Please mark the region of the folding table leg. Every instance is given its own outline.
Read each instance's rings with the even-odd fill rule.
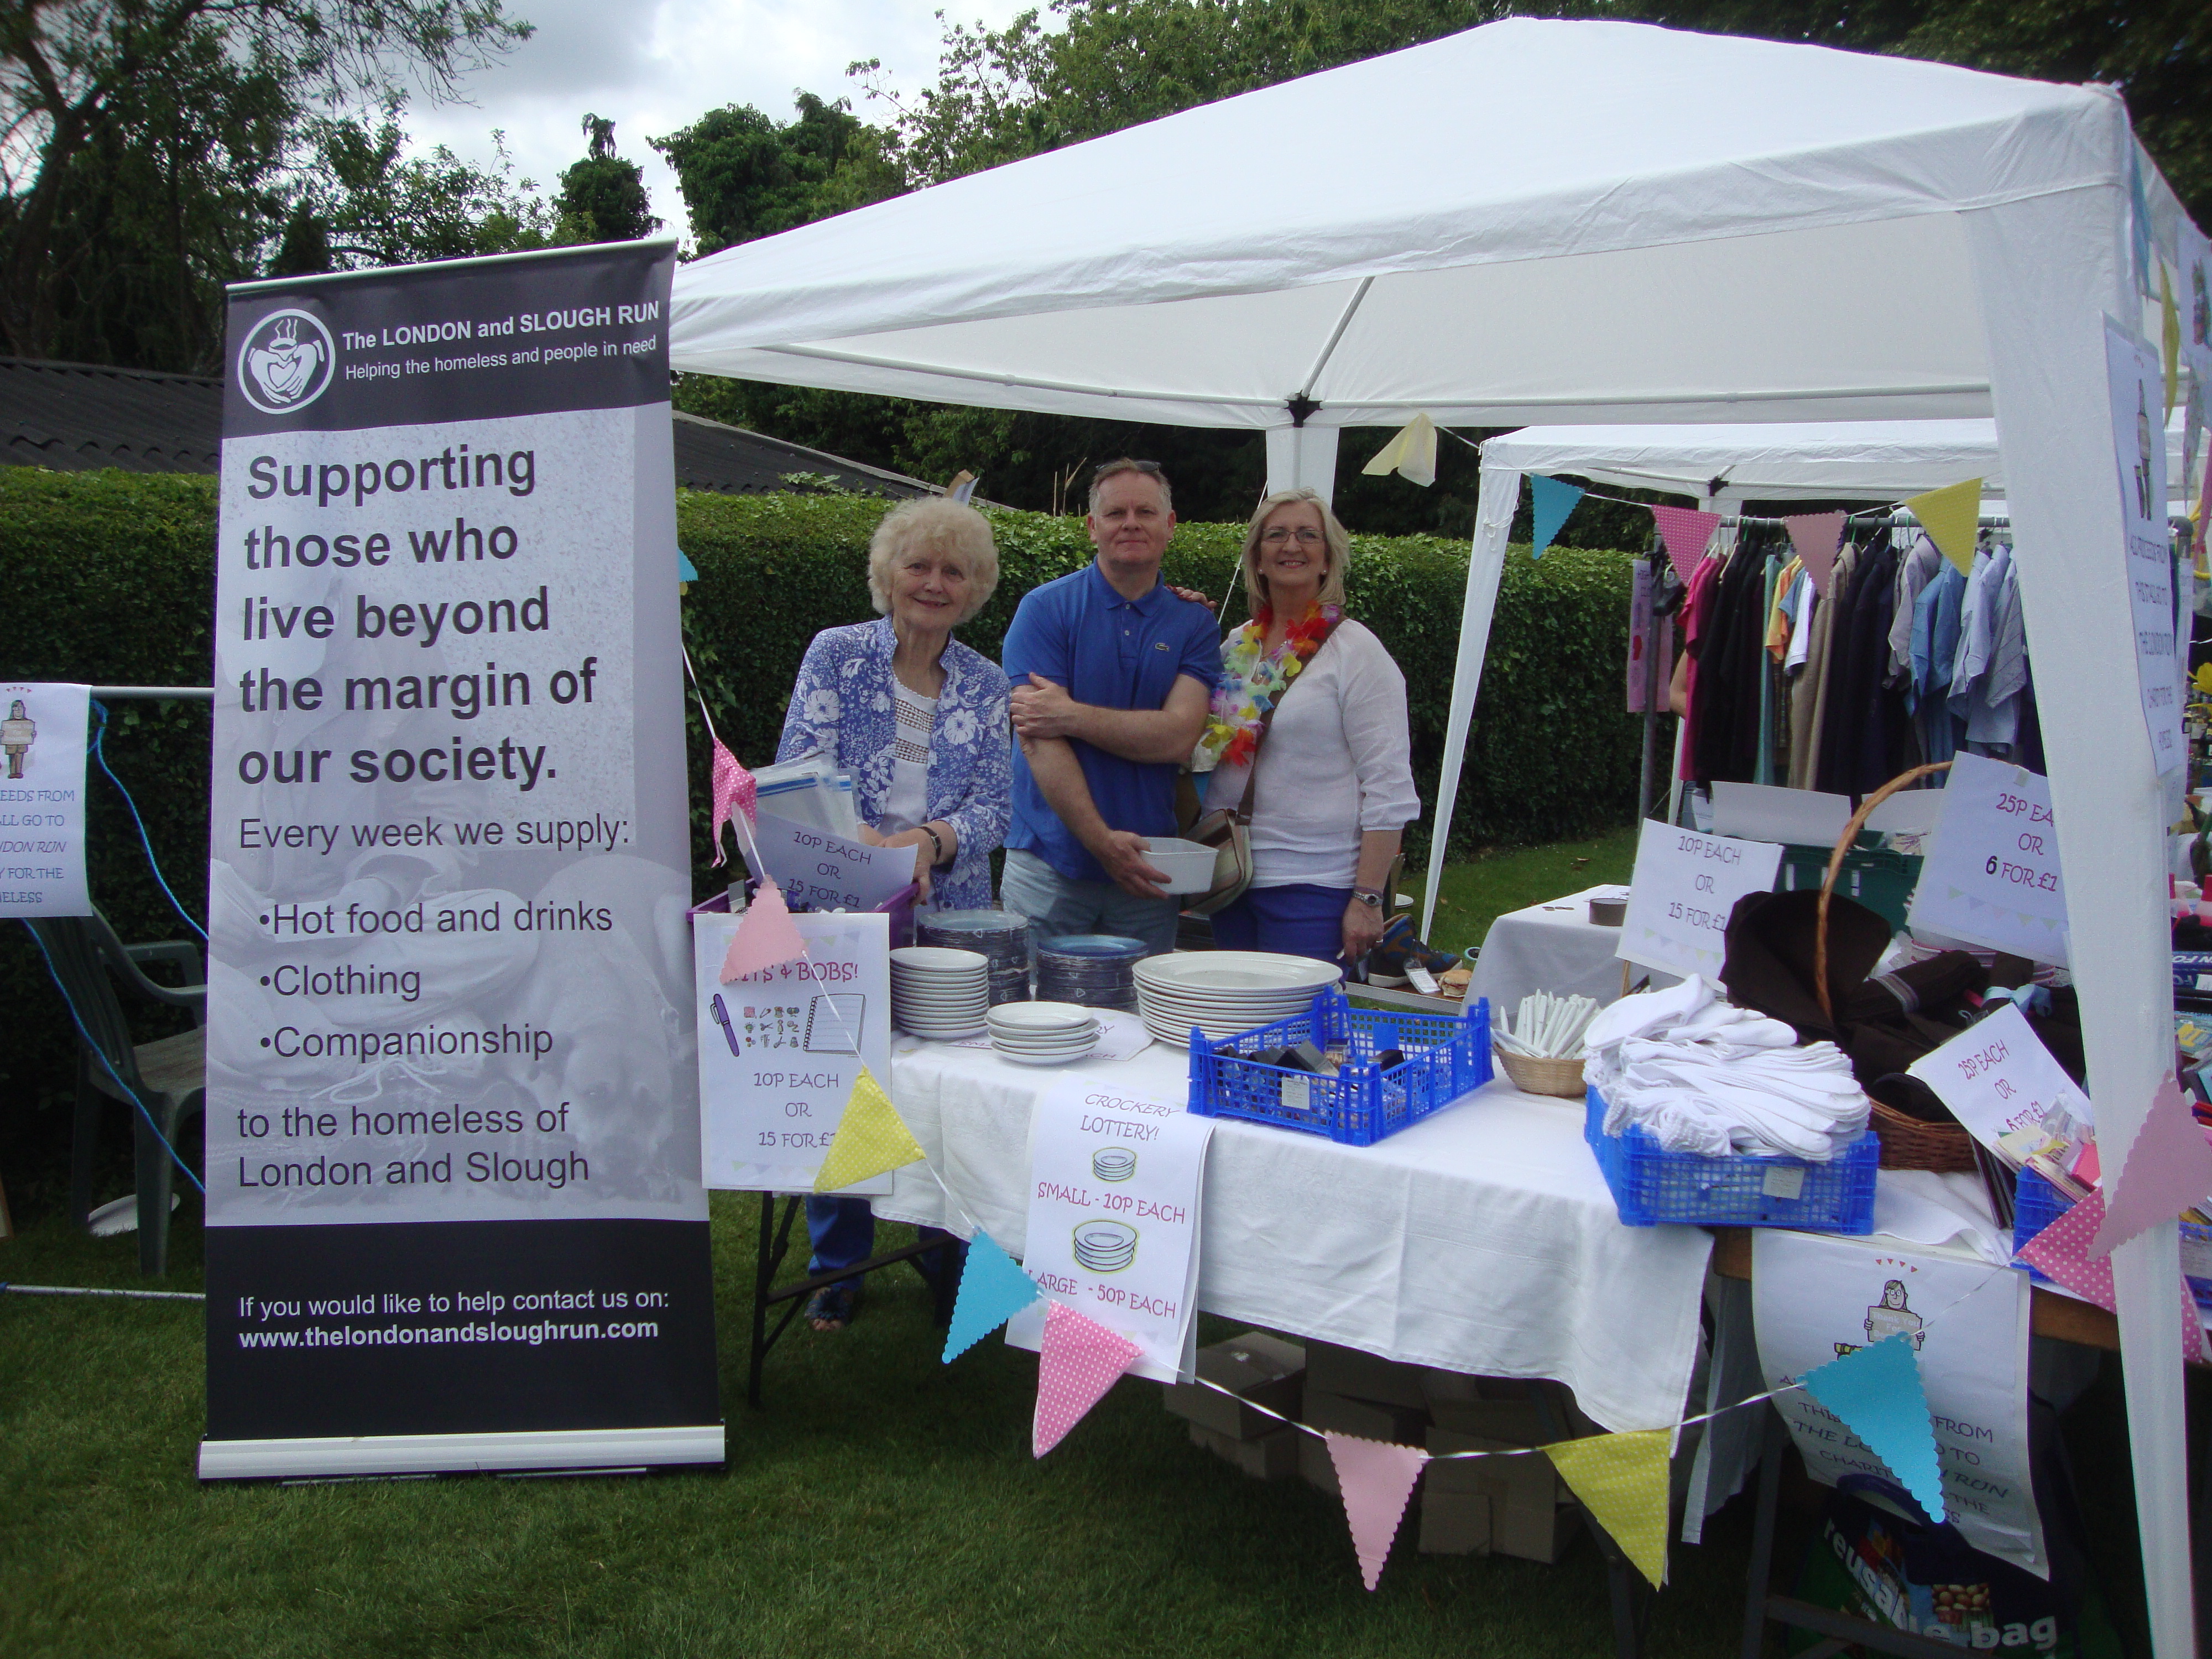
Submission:
[[[1747,1583],[1745,1621],[1740,1659],[1761,1659],[1763,1650],[1784,1439],[1788,1431],[1778,1412],[1770,1405],[1766,1407],[1759,1492]]]

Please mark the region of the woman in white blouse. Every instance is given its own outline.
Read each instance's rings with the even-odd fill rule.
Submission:
[[[1200,756],[1215,762],[1205,802],[1209,808],[1237,809],[1249,788],[1254,878],[1246,895],[1213,916],[1215,944],[1359,963],[1383,934],[1386,882],[1406,825],[1420,810],[1412,776],[1405,679],[1379,639],[1343,612],[1347,533],[1315,490],[1299,488],[1267,495],[1248,526],[1242,564],[1254,620],[1224,641],[1224,670]]]

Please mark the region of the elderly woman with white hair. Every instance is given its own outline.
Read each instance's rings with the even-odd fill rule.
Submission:
[[[992,902],[989,854],[1002,842],[1011,816],[1009,683],[1000,667],[951,635],[988,601],[998,580],[998,558],[988,522],[972,507],[933,496],[901,503],[884,518],[869,544],[869,585],[879,619],[824,630],[809,644],[797,678],[776,758],[781,763],[817,752],[851,775],[863,838],[877,845],[915,848],[916,881],[940,908],[988,908]],[[873,1247],[873,1218],[866,1199],[810,1196],[807,1206],[814,1273],[835,1271],[865,1260]],[[862,1282],[854,1278],[818,1290],[805,1311],[817,1331],[842,1330],[857,1311]],[[941,1273],[957,1271],[957,1241],[939,1255]]]
[[[998,665],[952,638],[953,629],[980,611],[997,585],[997,555],[988,520],[969,506],[933,496],[902,503],[884,517],[870,542],[868,583],[880,619],[825,630],[812,640],[799,671],[776,758],[781,763],[817,752],[851,774],[863,837],[873,844],[915,848],[915,877],[939,908],[988,908],[992,901],[988,855],[1003,840],[1012,812],[1008,680]]]

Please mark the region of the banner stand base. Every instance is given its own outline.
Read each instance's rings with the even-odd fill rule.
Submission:
[[[202,1440],[198,1474],[201,1481],[361,1477],[445,1473],[495,1473],[638,1469],[680,1465],[722,1465],[726,1460],[724,1425],[714,1425],[653,1428],[352,1437]]]

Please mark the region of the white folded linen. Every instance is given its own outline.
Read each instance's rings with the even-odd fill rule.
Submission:
[[[1829,1161],[1865,1129],[1870,1106],[1844,1054],[1830,1042],[1797,1047],[1795,1031],[1785,1024],[1728,1004],[1703,977],[1693,976],[1667,990],[1620,999],[1593,1020],[1585,1035],[1585,1076],[1607,1103],[1604,1131],[1616,1135],[1637,1123],[1670,1150],[1724,1157],[1734,1152],[1790,1156],[1816,1162]]]

